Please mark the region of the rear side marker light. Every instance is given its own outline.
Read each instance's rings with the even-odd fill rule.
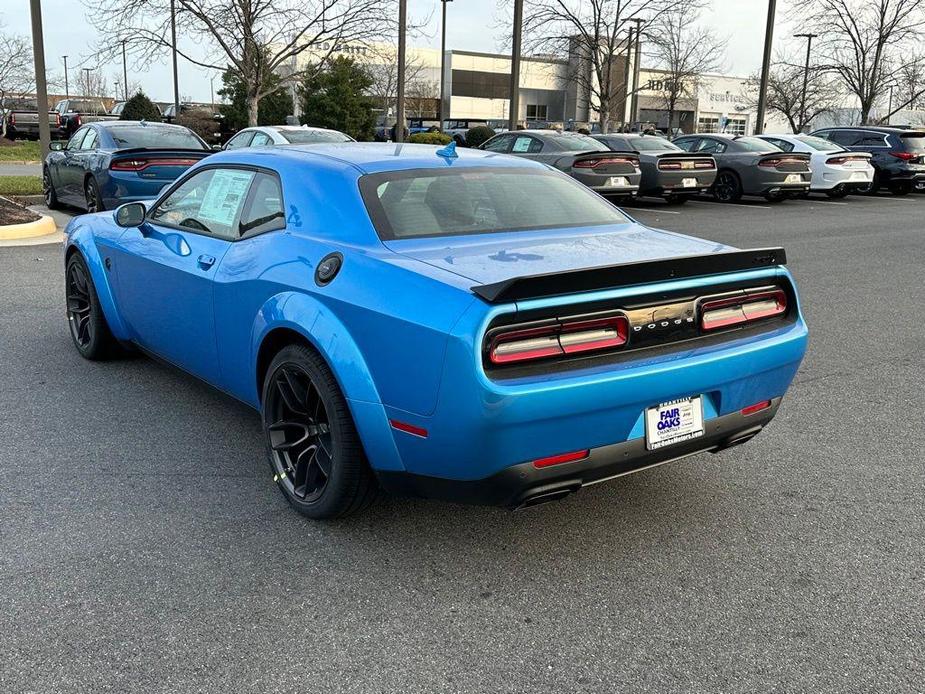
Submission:
[[[610,349],[622,346],[627,342],[628,322],[623,315],[598,319],[566,321],[551,325],[502,333],[493,338],[489,352],[490,362],[498,365],[535,360],[548,357],[568,355]]]
[[[390,418],[389,423],[392,428],[421,438],[427,438],[428,434],[427,430],[423,428],[410,424],[396,420]]]
[[[741,410],[741,414],[744,416],[752,415],[770,408],[772,404],[771,400],[766,400],[746,407]]]
[[[533,466],[537,468],[542,468],[582,460],[589,456],[590,450],[587,449],[568,453],[560,454],[538,459],[533,461]]]
[[[775,290],[705,301],[700,305],[701,315],[701,328],[706,331],[743,324],[765,318],[784,314],[787,309],[787,297],[783,290]]]

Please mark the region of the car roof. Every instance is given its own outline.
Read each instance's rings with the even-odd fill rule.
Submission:
[[[211,163],[227,160],[272,167],[275,158],[281,168],[300,162],[310,162],[319,158],[351,167],[362,174],[417,169],[445,169],[449,166],[463,168],[487,166],[497,168],[534,168],[541,170],[548,168],[543,164],[528,160],[470,148],[460,148],[456,150],[457,157],[451,158],[436,155],[440,147],[431,145],[398,143],[372,143],[345,142],[331,143],[281,145],[271,148],[242,148],[218,153],[208,158]]]
[[[869,131],[888,134],[896,134],[909,133],[910,129],[882,126],[871,126],[864,125],[860,126],[833,126],[817,129],[816,132],[822,131],[843,130],[854,130]]]
[[[116,128],[126,126],[132,126],[151,127],[188,130],[185,126],[174,124],[155,121],[123,120],[114,120],[110,121],[99,121],[88,124],[107,129],[112,128]]]

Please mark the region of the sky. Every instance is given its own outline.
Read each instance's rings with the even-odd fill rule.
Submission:
[[[98,66],[90,56],[97,41],[96,32],[85,16],[85,9],[79,0],[42,0],[46,63],[50,71],[63,75],[62,55],[68,55],[69,77],[73,86],[81,66],[103,70],[112,93],[115,79],[121,75],[121,63]],[[725,74],[745,76],[755,73],[760,67],[767,8],[767,0],[708,0],[708,7],[700,20],[729,40]],[[453,0],[448,6],[447,48],[452,49],[501,53],[500,29],[485,29],[501,23],[502,17],[497,8],[497,0]],[[172,101],[171,64],[166,56],[160,62],[146,65],[143,70],[136,70],[129,64],[129,81],[140,83],[145,92],[155,100]],[[214,79],[215,90],[221,85],[218,72],[204,70],[180,59],[179,68],[180,97],[189,97],[195,101],[208,101],[210,97],[210,78]],[[413,39],[415,44],[439,48],[440,0],[408,0],[409,16],[419,18],[431,17],[423,31],[426,35]],[[5,31],[30,36],[30,19],[27,0],[16,0],[14,11],[6,1],[0,12],[0,19]],[[790,34],[779,16],[775,36],[775,47]],[[190,44],[180,36],[181,45]]]

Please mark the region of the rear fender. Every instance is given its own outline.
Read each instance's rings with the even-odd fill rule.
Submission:
[[[395,445],[388,419],[368,366],[359,348],[347,328],[326,306],[309,295],[295,292],[284,292],[268,299],[258,313],[252,333],[251,356],[252,371],[254,375],[255,403],[259,403],[261,395],[257,389],[258,358],[261,345],[274,330],[285,329],[297,333],[317,350],[332,371],[346,399],[371,466],[375,469],[390,470],[405,470]]]

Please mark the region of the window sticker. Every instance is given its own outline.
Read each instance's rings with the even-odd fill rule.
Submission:
[[[254,172],[233,170],[219,170],[214,173],[203,198],[198,216],[201,220],[229,227],[233,224],[236,215],[242,204],[250,183],[254,176]]]
[[[527,137],[519,137],[515,140],[512,151],[519,153],[525,153],[529,152],[531,142],[531,138]]]

